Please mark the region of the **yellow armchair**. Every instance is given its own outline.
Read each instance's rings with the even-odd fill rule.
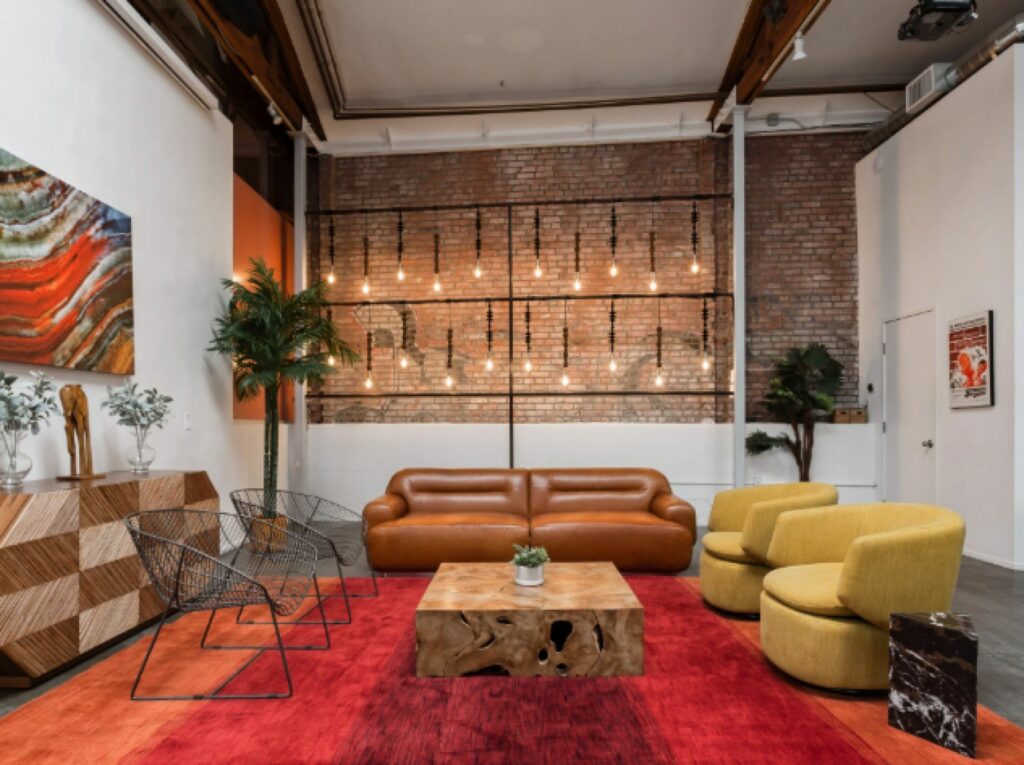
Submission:
[[[803,482],[747,487],[723,491],[715,496],[709,521],[709,532],[704,536],[700,567],[701,589],[704,599],[716,608],[736,613],[756,614],[759,610],[762,579],[769,570],[767,554],[776,520],[785,512],[795,509],[834,505],[838,498],[835,487],[827,484]]]
[[[761,599],[761,645],[766,657],[782,670],[803,681],[824,687],[848,689],[882,689],[888,685],[888,623],[892,612],[930,612],[947,610],[951,605],[965,537],[965,523],[954,511],[930,505],[888,503],[798,510],[778,518],[766,558],[775,570],[764,577]]]

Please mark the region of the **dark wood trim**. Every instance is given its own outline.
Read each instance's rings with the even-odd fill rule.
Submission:
[[[297,96],[303,111],[317,137],[324,142],[326,137],[319,115],[318,111],[307,81],[304,76],[298,56],[279,5],[280,0],[263,0],[263,5],[273,33],[279,44],[289,76],[298,91]]]
[[[749,104],[765,89],[772,66],[787,48],[799,30],[807,30],[827,8],[829,0],[787,0],[781,6],[781,16],[773,22],[765,11],[773,4],[772,0],[752,0],[739,33],[719,88],[720,97],[716,98],[708,117],[709,121],[713,121],[731,92],[736,88],[736,104]],[[817,15],[810,18],[817,8]]]

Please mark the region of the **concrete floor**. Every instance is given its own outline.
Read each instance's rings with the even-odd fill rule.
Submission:
[[[972,559],[964,558],[954,601],[954,611],[972,616],[980,638],[979,675],[979,702],[1018,725],[1024,726],[1024,572],[1016,572]],[[41,695],[122,649],[128,643],[121,643],[33,689],[14,691],[0,690],[0,717]],[[694,561],[685,576],[698,576],[700,544],[694,551]],[[345,575],[366,576],[369,570],[362,561]],[[324,577],[337,576],[333,565],[321,563],[319,574]],[[152,628],[141,634],[148,637]],[[700,529],[701,537],[706,529]]]

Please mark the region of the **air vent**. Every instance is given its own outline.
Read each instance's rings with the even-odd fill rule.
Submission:
[[[908,114],[921,110],[934,101],[950,89],[945,76],[951,65],[947,63],[937,63],[930,66],[908,84],[905,90],[906,110]]]

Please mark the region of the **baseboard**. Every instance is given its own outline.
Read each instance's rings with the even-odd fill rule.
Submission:
[[[999,557],[965,549],[963,555],[980,561],[1016,571],[1024,571],[1024,562],[1014,562]]]

